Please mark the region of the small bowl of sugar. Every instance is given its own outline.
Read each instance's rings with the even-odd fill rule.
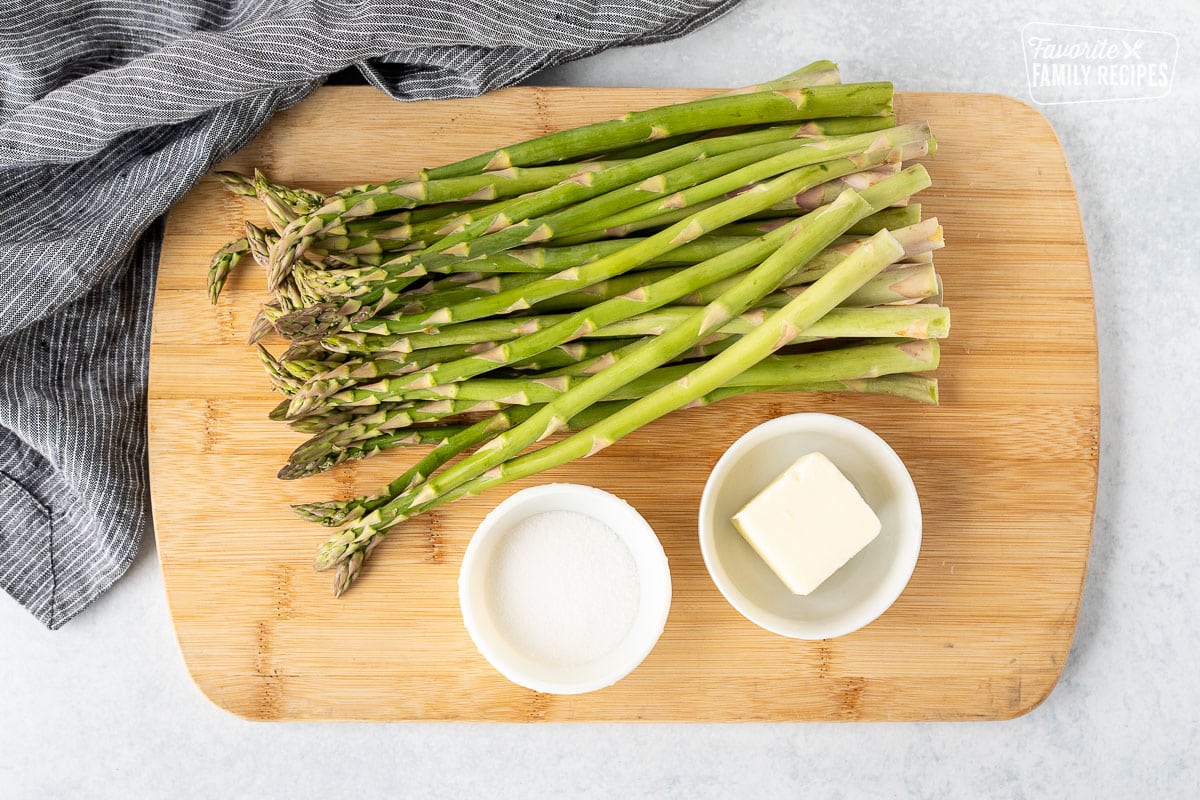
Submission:
[[[459,575],[459,598],[465,626],[477,649],[502,675],[517,684],[547,694],[582,694],[609,686],[632,672],[652,650],[663,630],[671,604],[671,581],[667,560],[657,536],[641,515],[624,500],[596,488],[573,484],[549,484],[520,491],[498,505],[481,523],[466,550]]]

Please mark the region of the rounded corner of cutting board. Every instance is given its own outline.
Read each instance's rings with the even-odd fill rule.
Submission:
[[[245,682],[232,675],[225,681],[234,691],[223,690],[221,673],[201,667],[194,663],[176,617],[177,613],[167,577],[167,569],[162,562],[162,549],[160,545],[159,550],[160,567],[163,571],[169,612],[171,616],[176,644],[188,678],[199,695],[211,705],[223,712],[246,721],[264,721],[271,717],[264,714],[260,703],[241,701],[241,697],[251,695],[244,689]]]
[[[999,93],[987,93],[986,96],[1001,104],[1008,104],[1015,108],[1019,114],[1037,122],[1045,135],[1052,139],[1060,157],[1067,166],[1069,173],[1069,166],[1061,142],[1055,129],[1049,119],[1036,104],[1015,96]],[[1073,178],[1072,180],[1072,191],[1074,191]]]
[[[1018,697],[1016,702],[1009,708],[999,713],[996,717],[996,721],[1004,722],[1014,720],[1029,714],[1039,707],[1048,699],[1060,682],[1065,665],[1065,660],[1059,667],[1050,680],[1039,686],[1037,691],[1027,694],[1021,690],[1020,678],[1018,681]]]
[[[184,660],[188,675],[193,685],[202,697],[213,706],[223,712],[239,719],[251,722],[263,722],[272,719],[271,715],[264,714],[261,705],[252,702],[248,703],[240,702],[238,695],[215,691],[215,687],[207,686],[197,671],[192,666],[185,655]]]

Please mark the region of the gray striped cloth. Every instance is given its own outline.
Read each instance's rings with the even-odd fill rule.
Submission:
[[[48,627],[59,628],[120,578],[132,559],[148,519],[145,397],[151,301],[164,212],[216,162],[245,145],[273,113],[303,99],[331,73],[356,64],[369,82],[400,100],[420,100],[474,95],[519,81],[542,69],[619,45],[648,43],[682,35],[727,11],[736,0],[362,0],[353,4],[267,0],[93,0],[0,0],[0,341],[0,585]]]

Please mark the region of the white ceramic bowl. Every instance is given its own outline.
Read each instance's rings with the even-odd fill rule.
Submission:
[[[734,443],[718,461],[705,485],[699,515],[700,546],[708,571],[722,594],[743,616],[770,631],[791,638],[816,640],[843,636],[875,620],[895,602],[911,577],[919,552],[922,528],[921,512],[915,487],[901,459],[884,440],[862,425],[845,418],[819,413],[805,413],[780,417],[753,428]],[[799,457],[815,450],[823,453],[846,475],[881,520],[881,534],[808,596],[793,594],[733,526],[730,518]]]
[[[671,580],[667,560],[657,536],[641,515],[624,500],[596,488],[573,484],[550,484],[522,490],[499,504],[480,524],[465,553],[459,576],[459,598],[465,626],[477,649],[500,673],[513,682],[539,692],[559,694],[579,694],[604,688],[618,681],[637,667],[652,650],[663,630],[671,603]],[[628,547],[637,568],[639,592],[638,608],[631,627],[623,642],[607,654],[582,665],[566,666],[541,663],[514,648],[498,628],[487,605],[487,572],[501,538],[511,528],[532,515],[551,511],[571,511],[588,515],[608,525]]]

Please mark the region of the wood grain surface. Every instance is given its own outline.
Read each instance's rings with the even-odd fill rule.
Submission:
[[[206,177],[170,214],[158,278],[151,356],[150,455],[155,530],[171,611],[184,660],[201,691],[220,707],[251,719],[491,720],[498,721],[653,720],[657,721],[996,719],[1024,714],[1047,696],[1060,674],[1071,643],[1090,546],[1098,451],[1097,358],[1088,258],[1073,188],[1059,144],[1044,118],[1025,104],[1003,96],[903,94],[895,102],[901,120],[930,119],[941,146],[926,162],[935,182],[919,199],[944,225],[948,247],[935,256],[954,321],[939,371],[943,405],[933,408],[890,398],[772,394],[672,414],[596,456],[421,516],[391,534],[351,593],[335,601],[328,574],[313,574],[312,555],[328,531],[294,517],[288,503],[360,494],[388,481],[419,454],[393,453],[299,482],[279,482],[274,473],[302,436],[264,418],[276,401],[244,333],[264,295],[261,269],[243,264],[215,309],[206,302],[205,275],[210,255],[259,212]],[[920,559],[906,592],[877,622],[851,635],[822,642],[791,641],[763,631],[736,614],[704,571],[695,522],[703,481],[724,449],[754,424],[798,410],[833,412],[869,425],[894,447],[911,470],[923,504],[925,529]],[[664,635],[642,666],[613,687],[582,696],[545,696],[514,686],[496,673],[473,648],[460,619],[455,582],[468,537],[484,514],[513,491],[550,480],[593,484],[628,499],[658,531],[670,561],[675,597]],[[397,176],[536,134],[705,94],[695,90],[516,88],[473,100],[398,104],[369,88],[327,87],[276,120],[222,168],[262,169],[279,182],[324,190]]]

